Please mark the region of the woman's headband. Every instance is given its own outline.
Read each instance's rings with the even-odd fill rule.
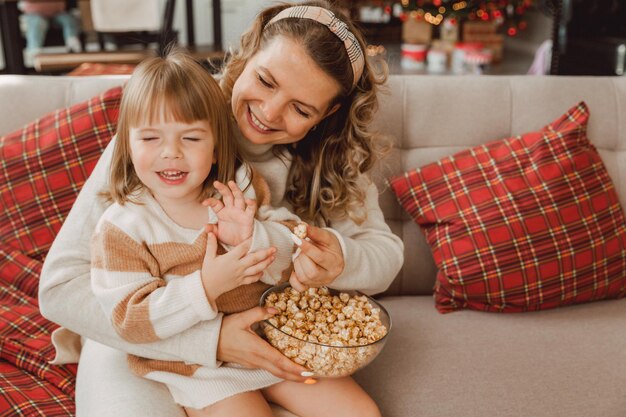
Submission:
[[[353,88],[362,75],[364,66],[364,54],[355,36],[348,28],[347,24],[338,18],[330,11],[324,8],[315,6],[293,6],[283,10],[271,19],[265,27],[285,18],[297,18],[310,19],[318,22],[324,25],[340,39],[344,44],[350,60],[353,72]]]

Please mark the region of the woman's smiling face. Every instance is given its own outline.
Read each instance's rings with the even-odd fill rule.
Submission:
[[[232,94],[232,109],[240,131],[251,142],[257,144],[287,144],[299,141],[324,118],[338,109],[338,104],[329,109],[332,100],[341,92],[339,83],[323,71],[303,49],[299,44],[283,36],[277,36],[262,49],[249,59],[242,73],[234,84]]]

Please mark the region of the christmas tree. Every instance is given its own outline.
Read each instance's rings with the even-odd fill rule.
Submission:
[[[498,27],[504,27],[506,32],[510,36],[515,36],[519,30],[524,30],[527,25],[524,15],[528,7],[533,4],[533,0],[402,0],[401,3],[403,11],[399,18],[404,21],[413,18],[417,20],[423,20],[433,25],[440,25],[446,18],[454,21],[488,21],[495,22]]]

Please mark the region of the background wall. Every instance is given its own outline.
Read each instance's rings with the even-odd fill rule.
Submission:
[[[514,37],[509,37],[505,38],[505,47],[511,50],[515,50],[524,51],[528,53],[534,53],[541,43],[547,40],[551,39],[552,31],[552,21],[551,17],[547,16],[538,10],[533,8],[528,10],[525,15],[525,19],[528,24],[527,30],[521,31]]]
[[[277,2],[273,0],[221,0],[222,12],[222,35],[224,48],[231,46],[235,47],[238,46],[239,37],[244,30],[248,27],[260,10]],[[196,45],[209,44],[213,43],[212,12],[212,4],[211,0],[194,0],[195,27]],[[179,31],[181,40],[183,44],[187,44],[186,33],[186,24],[185,5],[183,0],[178,0],[174,21],[174,27]],[[163,5],[166,0],[159,0]]]

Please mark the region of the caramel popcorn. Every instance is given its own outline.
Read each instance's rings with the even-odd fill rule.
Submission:
[[[303,240],[307,237],[307,227],[306,223],[299,223],[294,227],[293,231],[293,235],[294,234],[298,237]]]
[[[295,362],[306,367],[318,376],[327,376],[336,377],[350,375],[373,359],[383,346],[371,345],[385,336],[388,330],[381,321],[379,308],[374,307],[367,297],[363,295],[352,296],[344,292],[334,296],[327,287],[311,288],[301,293],[290,287],[286,287],[282,292],[273,292],[268,294],[265,300],[265,307],[274,307],[280,312],[268,320],[271,325],[264,323],[263,330],[268,341],[276,348]]]

